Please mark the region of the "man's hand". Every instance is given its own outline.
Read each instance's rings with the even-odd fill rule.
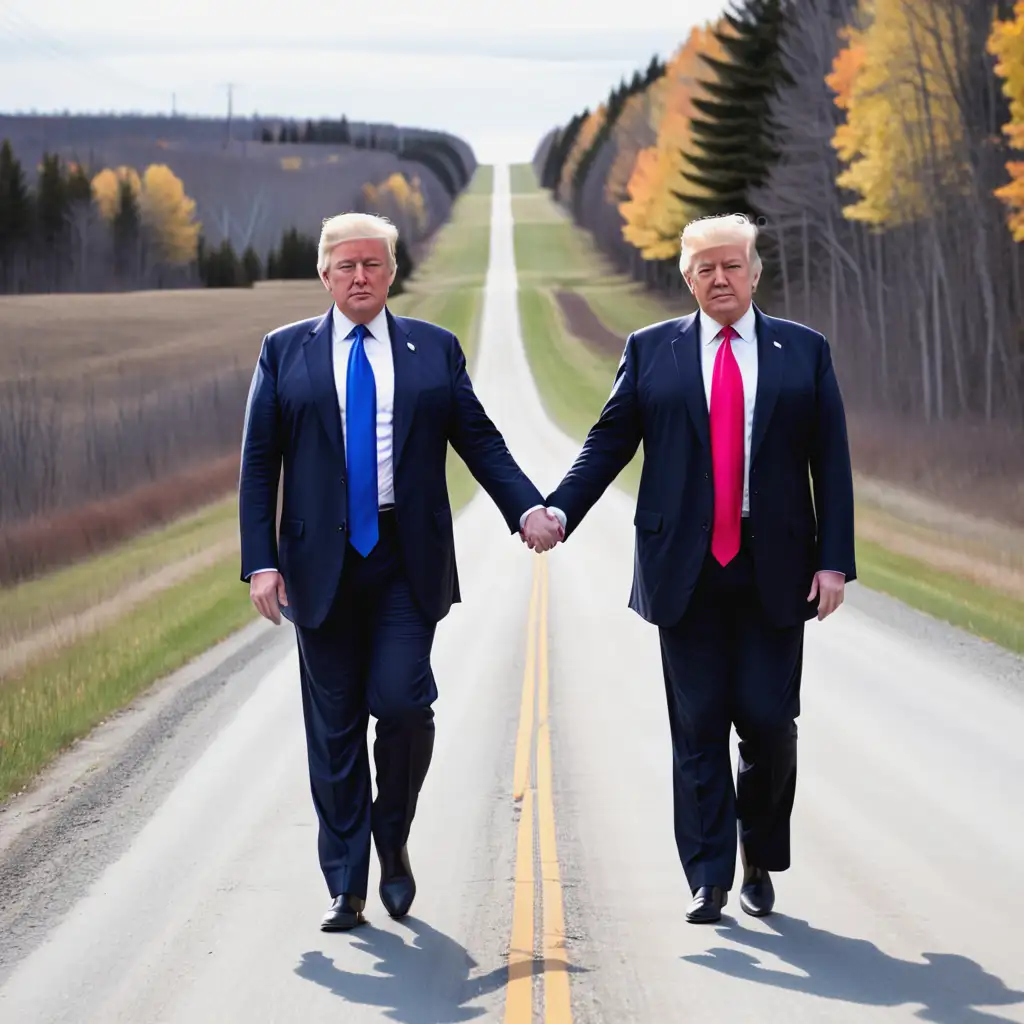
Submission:
[[[545,509],[536,509],[526,519],[521,534],[523,541],[534,551],[540,553],[548,551],[564,538],[564,532],[558,519],[554,514]]]
[[[262,571],[250,576],[250,597],[253,604],[262,616],[272,621],[275,625],[279,625],[281,621],[280,606],[288,606],[284,580],[280,573],[276,571]]]
[[[819,599],[817,618],[822,621],[843,603],[845,587],[845,575],[839,572],[823,570],[815,574],[810,593],[807,600],[812,602],[817,595]]]

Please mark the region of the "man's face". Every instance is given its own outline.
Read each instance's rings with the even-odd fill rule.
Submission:
[[[341,312],[354,323],[367,323],[375,317],[385,305],[389,289],[396,272],[389,267],[387,243],[383,240],[371,238],[346,241],[338,244],[331,252],[328,267],[320,276]]]
[[[700,308],[707,316],[723,326],[731,325],[745,313],[751,302],[754,287],[759,275],[752,271],[746,246],[738,244],[729,244],[705,249],[694,258],[691,270],[684,277]]]

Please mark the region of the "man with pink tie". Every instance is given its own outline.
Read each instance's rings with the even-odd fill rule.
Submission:
[[[775,895],[770,873],[790,867],[790,820],[796,783],[796,744],[805,621],[828,616],[843,602],[845,582],[855,579],[853,484],[844,409],[827,340],[809,327],[764,315],[751,299],[761,273],[754,225],[740,214],[694,220],[682,233],[680,269],[699,307],[696,313],[643,328],[629,335],[608,401],[571,469],[546,502],[569,536],[643,443],[644,461],[635,516],[636,550],[630,608],[658,627],[673,749],[674,825],[677,848],[692,895],[686,919],[699,924],[719,920],[736,872],[737,824],[743,865],[740,905],[755,917],[772,912]],[[738,732],[740,761],[734,789],[728,741],[733,724]]]

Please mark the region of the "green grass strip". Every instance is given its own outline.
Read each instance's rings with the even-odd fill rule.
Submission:
[[[111,626],[71,644],[49,658],[0,683],[0,802],[20,789],[57,754],[152,685],[155,680],[175,670],[252,620],[257,615],[249,600],[247,588],[238,581],[238,560],[234,556],[220,561],[135,607]]]

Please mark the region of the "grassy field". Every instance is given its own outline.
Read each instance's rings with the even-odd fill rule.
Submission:
[[[256,617],[245,586],[238,581],[237,502],[232,494],[163,528],[148,532],[113,550],[16,587],[0,589],[0,802],[23,787],[57,754],[167,674]],[[432,320],[457,333],[472,366],[479,328],[483,280],[489,255],[490,196],[477,182],[457,203],[451,222],[442,229],[430,254],[404,292],[389,304],[397,314]],[[223,353],[247,348],[246,363],[255,359],[262,334],[272,325],[327,310],[330,300],[321,286],[302,283],[257,288],[254,292],[186,293],[164,296],[159,330],[168,344],[189,352],[191,327],[190,294],[206,309],[247,311],[217,339],[200,323],[200,336]],[[107,625],[79,636],[69,629],[66,642],[10,672],[3,672],[3,654],[49,630],[106,606],[118,613]],[[77,329],[65,344],[80,373],[102,372],[114,343],[108,337],[97,344],[86,329]],[[176,363],[166,361],[157,336],[134,341],[130,314],[115,311],[127,359],[162,365],[168,374]],[[477,486],[460,459],[450,452],[449,487],[455,509],[467,503]],[[133,602],[131,592],[191,559],[197,571]],[[117,310],[121,302],[141,311],[138,295],[101,296],[109,309]],[[72,307],[93,296],[60,297]],[[92,331],[100,331],[102,316],[92,318]],[[276,292],[281,302],[269,303],[269,292]],[[178,308],[177,324],[169,311]]]
[[[513,195],[524,192],[533,192],[537,188],[535,176],[531,165],[513,165],[510,170],[510,190]]]
[[[600,412],[610,391],[619,356],[601,353],[571,333],[555,299],[554,290],[565,287],[584,297],[600,320],[623,340],[636,327],[688,312],[689,308],[677,310],[612,271],[594,250],[587,235],[551,209],[551,200],[537,192],[514,197],[516,259],[520,282],[519,306],[527,352],[546,410],[568,432],[581,440]],[[899,517],[886,513],[876,502],[858,498],[857,517],[872,538],[858,535],[857,547],[859,582],[1016,652],[1024,653],[1024,594],[1020,588],[1024,536],[1008,544],[1005,530],[978,530],[969,538],[952,514],[944,525],[928,524],[908,513]],[[642,449],[616,482],[629,493],[636,493],[642,462]],[[952,548],[962,550],[963,558],[951,557]]]

